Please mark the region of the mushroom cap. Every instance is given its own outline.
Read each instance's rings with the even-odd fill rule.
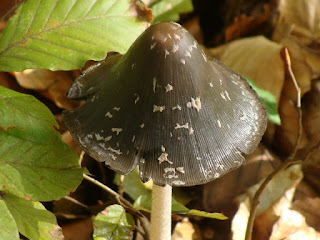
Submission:
[[[64,112],[63,117],[64,122],[71,133],[87,153],[97,160],[103,162],[112,169],[121,174],[129,174],[138,164],[141,178],[144,182],[152,178],[156,185],[191,186],[205,183],[219,177],[242,164],[246,158],[242,155],[252,153],[259,143],[267,125],[267,115],[263,105],[245,79],[217,60],[209,60],[193,37],[182,27],[175,23],[158,23],[148,28],[133,44],[125,55],[114,57],[109,61],[94,67],[76,80],[69,91],[71,98],[87,98],[87,103],[73,110]]]

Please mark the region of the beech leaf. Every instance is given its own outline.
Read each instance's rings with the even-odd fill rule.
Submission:
[[[0,86],[0,184],[0,191],[5,191],[28,200],[47,201],[60,198],[66,195],[73,190],[79,185],[82,178],[82,171],[79,166],[78,161],[78,156],[73,152],[69,146],[62,141],[60,136],[56,131],[57,124],[49,110],[41,103],[32,96],[15,92]]]
[[[21,71],[29,68],[36,69],[67,70],[81,68],[88,59],[99,60],[103,59],[108,51],[116,51],[122,53],[126,52],[130,45],[145,28],[147,23],[137,18],[141,11],[136,11],[135,1],[127,0],[41,0],[29,0],[22,3],[17,10],[16,13],[8,22],[0,37],[0,71]]]

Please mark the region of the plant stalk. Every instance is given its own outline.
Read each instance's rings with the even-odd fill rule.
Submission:
[[[152,196],[151,217],[151,225],[150,240],[171,240],[171,214],[172,192],[172,187],[168,185],[163,187],[153,184]]]

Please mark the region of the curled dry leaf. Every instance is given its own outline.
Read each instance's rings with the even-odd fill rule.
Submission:
[[[41,94],[53,101],[58,107],[66,109],[71,109],[79,105],[78,101],[69,100],[66,96],[67,91],[70,86],[72,82],[71,76],[67,72],[59,71],[53,71],[42,69],[39,70],[35,69],[30,69],[22,72],[15,72],[15,76],[18,82],[21,86],[25,88],[30,89],[37,91]]]
[[[315,231],[316,230],[308,226],[303,215],[296,211],[288,209],[285,209],[282,213],[279,220],[277,221],[273,227],[272,232],[270,239],[271,240],[292,240],[296,239],[313,240],[320,239],[320,233]]]
[[[250,79],[259,87],[271,93],[275,96],[277,104],[279,101],[284,81],[284,63],[280,56],[280,52],[283,46],[282,45],[271,41],[262,36],[257,36],[255,37],[245,38],[231,42],[218,48],[209,49],[207,53],[215,57],[242,75]],[[264,137],[271,142],[275,131],[275,126],[269,122],[267,131]]]
[[[280,216],[283,210],[289,208],[294,195],[295,189],[303,177],[300,165],[295,165],[280,173],[268,184],[261,196],[257,210],[256,215],[258,218],[255,226],[256,234],[259,233],[264,237],[258,239],[266,239],[265,237],[268,233],[267,230],[272,228],[277,216]],[[246,194],[241,195],[236,199],[239,204],[239,208],[235,216],[232,221],[232,226],[233,240],[243,240],[245,235],[250,209],[250,201],[262,183],[259,183],[249,188]]]

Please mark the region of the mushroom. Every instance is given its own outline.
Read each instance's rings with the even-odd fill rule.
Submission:
[[[144,183],[151,178],[154,183],[154,192],[168,192],[171,198],[171,186],[191,186],[203,184],[221,176],[233,169],[238,167],[245,161],[244,154],[252,153],[259,143],[266,128],[267,118],[265,108],[245,79],[218,61],[207,57],[194,38],[179,24],[163,22],[150,26],[133,44],[124,56],[115,55],[87,71],[74,82],[68,93],[70,99],[87,99],[85,104],[73,110],[64,112],[63,120],[73,136],[87,153],[98,161],[103,162],[112,169],[121,174],[129,174],[138,164],[141,179]],[[157,218],[161,218],[161,213],[154,213],[163,207],[167,209],[169,216],[166,220],[159,220],[164,225],[171,224],[171,206],[168,202],[162,203],[153,203],[152,207],[151,228],[152,239],[170,239],[170,230],[164,230],[153,222]],[[161,198],[162,194],[152,193]]]

